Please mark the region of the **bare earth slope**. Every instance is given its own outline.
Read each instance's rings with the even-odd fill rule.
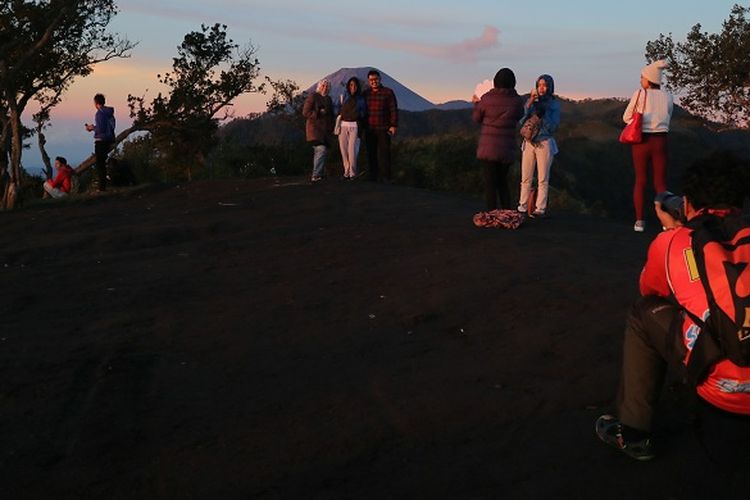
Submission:
[[[659,458],[651,464],[635,463],[598,443],[593,433],[593,419],[606,409],[618,380],[622,327],[650,235],[635,235],[628,225],[567,213],[528,223],[516,231],[475,229],[470,218],[480,205],[472,200],[397,186],[333,182],[309,187],[300,178],[256,181],[217,181],[131,192],[66,203],[48,203],[0,216],[2,239],[0,246],[0,484],[3,498],[383,498],[689,498],[702,496],[705,476],[691,472],[705,458],[691,430],[682,391],[667,391],[664,401],[671,424],[658,423]]]

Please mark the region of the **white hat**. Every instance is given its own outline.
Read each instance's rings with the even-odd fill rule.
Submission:
[[[649,81],[649,82],[660,85],[662,80],[662,75],[663,69],[667,67],[667,62],[664,60],[658,60],[644,67],[641,71],[641,75]]]

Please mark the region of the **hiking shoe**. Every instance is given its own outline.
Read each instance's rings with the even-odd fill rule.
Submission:
[[[655,456],[650,438],[646,438],[638,441],[625,441],[622,435],[622,423],[614,415],[605,414],[598,418],[595,425],[595,431],[600,440],[622,452],[632,458],[639,461],[647,461],[652,460]]]
[[[644,232],[645,228],[645,221],[643,220],[637,220],[634,225],[632,229],[636,232]]]

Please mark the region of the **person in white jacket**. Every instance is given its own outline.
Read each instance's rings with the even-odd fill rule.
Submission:
[[[640,84],[641,88],[635,91],[623,115],[624,122],[629,124],[635,112],[642,112],[642,143],[632,144],[632,156],[635,173],[633,196],[635,215],[634,231],[643,232],[645,228],[644,215],[644,195],[649,164],[652,166],[655,193],[666,191],[666,175],[668,159],[667,150],[667,139],[673,108],[673,96],[668,92],[661,89],[662,74],[667,62],[661,59],[644,67],[641,71]]]

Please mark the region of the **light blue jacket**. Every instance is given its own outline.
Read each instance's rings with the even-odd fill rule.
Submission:
[[[554,133],[558,130],[560,123],[560,102],[555,98],[553,98],[547,102],[547,106],[544,114],[542,117],[542,123],[539,131],[535,139],[535,142],[540,142],[546,139],[552,138]],[[535,102],[530,107],[526,108],[524,116],[519,123],[523,124],[535,112]]]
[[[524,105],[525,114],[519,122],[521,126],[530,117],[537,112],[538,105],[545,105],[545,111],[542,117],[542,124],[534,142],[540,142],[546,139],[553,138],[553,134],[557,131],[560,125],[561,113],[560,101],[554,95],[554,81],[550,75],[541,75],[536,81],[543,78],[547,84],[547,97],[542,101],[535,101],[529,106]]]

